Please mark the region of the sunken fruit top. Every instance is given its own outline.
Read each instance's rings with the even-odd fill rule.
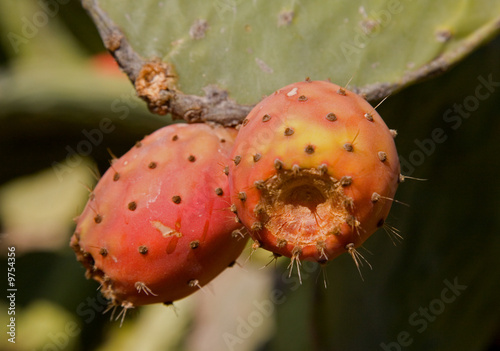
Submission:
[[[250,231],[251,236],[261,247],[288,257],[325,262],[361,244],[377,229],[382,226],[389,212],[398,183],[400,168],[392,133],[372,106],[360,96],[337,85],[324,81],[306,81],[289,85],[277,91],[256,105],[243,122],[236,140],[229,169],[231,199],[238,217]]]

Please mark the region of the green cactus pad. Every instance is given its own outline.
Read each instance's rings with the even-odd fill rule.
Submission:
[[[344,2],[337,1],[325,2],[216,0],[212,1],[132,1],[93,0],[84,2],[88,6],[100,6],[123,32],[135,52],[147,59],[158,57],[174,66],[179,77],[178,88],[187,94],[203,95],[202,87],[212,84],[228,90],[231,97],[241,104],[252,104],[281,86],[309,77],[313,79],[330,79],[338,84],[358,87],[372,99],[377,99],[393,91],[436,72],[443,71],[498,32],[500,19],[500,2],[484,0],[452,1],[375,0],[370,2],[359,0]]]

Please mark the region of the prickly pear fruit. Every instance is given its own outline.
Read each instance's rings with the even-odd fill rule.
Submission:
[[[244,248],[246,240],[242,237],[241,224],[237,223],[229,209],[228,180],[223,167],[228,161],[236,133],[234,129],[228,129],[201,124],[192,125],[174,124],[163,128],[146,137],[122,157],[113,161],[111,166],[98,183],[77,223],[71,243],[79,261],[87,268],[86,275],[100,282],[103,295],[111,300],[111,304],[126,307],[163,302],[168,303],[182,298],[198,290],[234,262]]]
[[[358,253],[354,250],[383,224],[389,212],[398,183],[400,170],[398,157],[394,142],[395,131],[390,130],[373,107],[360,96],[337,85],[324,81],[306,81],[285,86],[257,104],[244,120],[236,139],[229,168],[230,188],[232,207],[255,241],[255,245],[299,261],[305,259],[324,263],[347,251],[356,259]]]

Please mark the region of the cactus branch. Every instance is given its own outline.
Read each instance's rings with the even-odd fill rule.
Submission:
[[[174,119],[183,119],[190,123],[210,121],[219,123],[225,126],[234,126],[242,121],[253,106],[241,105],[230,99],[227,92],[215,86],[209,86],[205,88],[205,96],[188,95],[181,92],[176,86],[176,76],[171,65],[154,58],[147,60],[137,54],[126,39],[123,33],[99,6],[97,0],[82,0],[83,5],[96,25],[105,46],[117,61],[123,71],[135,86],[138,96],[146,101],[150,110],[154,113],[162,115],[170,113]]]
[[[183,119],[190,123],[210,121],[220,123],[226,126],[233,126],[241,122],[253,106],[241,105],[229,98],[228,92],[215,86],[205,87],[205,96],[187,95],[177,88],[177,78],[172,65],[157,58],[143,58],[134,50],[121,30],[98,4],[98,0],[82,0],[83,6],[95,23],[106,48],[110,51],[136,88],[138,96],[146,101],[150,110],[154,113],[162,115],[170,113],[174,119]],[[433,60],[408,72],[395,82],[379,82],[359,87],[349,87],[349,89],[363,96],[370,102],[375,102],[411,84],[446,72],[451,66],[470,53],[479,45],[494,37],[500,31],[500,18],[497,18],[484,25],[477,31],[464,40],[462,44],[438,56]],[[452,34],[447,32],[442,34],[446,40]]]

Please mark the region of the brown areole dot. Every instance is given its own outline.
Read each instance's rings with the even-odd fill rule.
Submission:
[[[317,241],[316,242],[316,249],[319,251],[323,250],[321,249],[326,249],[326,242],[323,240],[319,240]]]
[[[344,96],[348,95],[346,94],[346,90],[344,88],[340,87],[337,91],[337,94]]]
[[[93,257],[90,253],[86,252],[82,252],[84,258],[88,263],[90,266],[94,266],[95,265],[95,261]]]
[[[252,250],[255,250],[261,247],[262,244],[261,243],[259,240],[254,240],[254,241],[251,246]]]
[[[317,260],[318,264],[323,265],[327,263],[329,261],[325,258],[321,258]]]
[[[118,181],[120,178],[120,174],[117,172],[116,171],[113,177],[113,181]]]
[[[278,238],[276,244],[276,245],[278,248],[282,248],[286,246],[287,245],[287,241],[286,239]]]
[[[245,118],[243,121],[242,125],[245,126],[249,123],[249,119]]]
[[[367,120],[373,122],[374,118],[373,120],[373,115],[370,113],[365,113],[364,116]]]
[[[340,183],[342,186],[346,186],[351,185],[353,180],[351,176],[344,176],[340,179]]]
[[[285,137],[286,136],[290,136],[294,134],[294,130],[292,128],[288,127],[287,127],[284,132]]]
[[[144,255],[148,253],[148,248],[146,246],[142,245],[138,247],[138,250],[140,254]]]
[[[172,141],[177,141],[178,139],[178,135],[174,135],[172,138]]]
[[[247,196],[245,192],[239,192],[238,195],[238,199],[242,200],[240,201],[245,201],[247,198]]]
[[[180,204],[181,202],[181,197],[178,195],[176,195],[172,197],[172,201],[176,204]]]
[[[257,221],[252,224],[251,229],[253,231],[259,231],[263,229],[262,223]]]
[[[335,228],[329,233],[328,234],[328,235],[332,235],[339,236],[341,235],[341,230],[339,228]]]
[[[346,222],[349,226],[354,227],[356,226],[357,222],[356,218],[352,215],[348,215],[346,219]]]
[[[354,249],[354,243],[350,243],[346,245],[345,248],[345,249],[349,251],[350,250]]]
[[[328,170],[328,166],[326,164],[322,164],[317,167],[317,168],[321,175],[322,175],[326,174]]]
[[[264,190],[265,188],[265,182],[262,180],[258,180],[254,182],[254,186],[259,190]]]
[[[187,284],[188,284],[189,287],[199,287],[199,281],[196,279],[191,279],[193,280],[189,280]]]
[[[194,162],[196,161],[196,157],[193,155],[189,155],[188,157],[188,161],[190,162]]]
[[[265,209],[263,205],[261,204],[259,204],[254,207],[254,214],[258,216],[264,213],[265,211]]]
[[[198,240],[193,240],[195,241],[191,241],[190,244],[189,243],[191,249],[195,249],[199,247],[200,243]]]
[[[150,162],[148,166],[148,168],[153,169],[155,169],[157,167],[157,163],[155,162]]]
[[[346,197],[344,200],[344,206],[348,209],[349,209],[353,210],[354,208],[354,200],[350,197]]]
[[[105,248],[101,248],[99,251],[99,253],[101,256],[106,257],[108,253],[107,249]]]
[[[138,140],[135,144],[135,147],[138,148],[142,147],[142,143],[139,141]]]
[[[381,162],[385,162],[387,159],[387,154],[385,152],[381,151],[379,151],[378,154],[378,156]]]
[[[301,254],[302,256],[302,247],[298,245],[296,245],[292,250],[292,256],[299,257]]]
[[[229,167],[227,166],[225,166],[223,172],[226,176],[229,174]]]
[[[226,139],[222,138],[220,139],[220,143],[225,143],[226,141]]]
[[[372,195],[371,199],[372,203],[373,201],[374,203],[379,201],[381,197],[378,193],[374,192]]]
[[[377,224],[377,227],[382,227],[384,225],[385,221],[383,218],[379,220]]]
[[[276,170],[281,170],[283,168],[284,164],[281,160],[277,159],[274,162],[274,166]]]
[[[133,202],[128,203],[128,209],[131,211],[135,211],[137,207],[137,203],[135,201],[131,201]]]
[[[234,164],[237,165],[241,162],[241,157],[240,155],[236,155],[234,159]]]
[[[352,152],[353,151],[353,147],[352,143],[345,143],[344,145],[344,149],[349,152]]]
[[[325,117],[328,121],[332,121],[332,122],[337,120],[337,118],[335,114],[333,113],[328,113]]]
[[[101,223],[103,218],[102,215],[98,214],[94,217],[94,222],[98,224]]]
[[[315,150],[315,146],[308,144],[310,145],[307,145],[304,151],[308,154],[313,154]]]
[[[302,95],[298,97],[298,101],[300,102],[304,102],[308,100],[308,98],[304,95]]]
[[[236,229],[232,231],[231,236],[232,238],[236,238],[239,239],[244,238],[244,235],[240,229]]]
[[[261,159],[262,155],[259,153],[255,153],[257,154],[253,155],[253,161],[256,162],[257,162]]]
[[[268,122],[271,118],[271,116],[269,114],[265,114],[262,118],[262,122]]]
[[[219,187],[215,189],[215,191],[216,195],[221,196],[223,195],[223,189]]]
[[[326,256],[325,252],[326,246],[326,241],[322,240],[318,240],[317,242],[316,240],[316,249],[321,256],[319,257]]]
[[[237,206],[235,204],[231,204],[230,208],[231,212],[232,212],[236,214],[237,212]]]

